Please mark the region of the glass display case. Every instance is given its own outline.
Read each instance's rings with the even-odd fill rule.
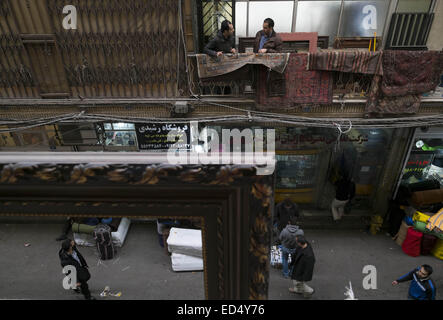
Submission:
[[[430,139],[416,138],[412,147],[411,153],[404,169],[401,184],[407,185],[428,180],[437,180],[443,187],[443,139]]]
[[[137,139],[135,129],[135,125],[132,123],[104,123],[103,125],[105,132],[105,146],[114,147],[114,146],[135,147],[137,146]]]

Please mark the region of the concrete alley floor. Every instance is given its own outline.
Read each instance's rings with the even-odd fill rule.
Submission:
[[[96,247],[77,247],[88,263],[91,278],[88,282],[92,295],[99,299],[113,300],[124,299],[136,300],[141,299],[163,300],[176,299],[205,299],[204,291],[203,272],[185,272],[177,273],[172,271],[170,258],[158,242],[156,224],[152,223],[131,224],[123,248],[117,248],[117,253],[114,259],[105,261],[98,265],[99,259]],[[84,299],[82,295],[63,289],[62,284],[63,276],[58,253],[62,243],[55,241],[61,230],[61,225],[47,224],[0,224],[0,254],[2,265],[0,272],[0,299],[42,299],[67,300]],[[109,286],[112,292],[122,292],[122,297],[99,297],[105,286]],[[30,247],[25,247],[24,243],[30,243]]]
[[[358,230],[343,231],[323,230],[305,230],[305,235],[312,244],[317,259],[313,281],[309,283],[316,291],[310,300],[344,299],[345,287],[351,282],[356,297],[361,300],[385,300],[394,299],[405,300],[408,288],[407,282],[393,288],[390,282],[421,264],[430,264],[434,269],[433,279],[437,286],[437,299],[442,299],[443,285],[443,261],[431,256],[410,257],[403,253],[400,247],[389,237],[383,234],[374,236]],[[185,272],[177,273],[172,271],[170,258],[158,243],[155,223],[134,223],[130,227],[124,246],[118,249],[115,259],[98,263],[98,256],[95,247],[78,247],[90,266],[91,279],[88,283],[92,293],[97,299],[122,300],[152,299],[157,300],[184,299],[195,300],[204,299],[203,272]],[[82,295],[75,294],[62,288],[62,275],[58,255],[60,243],[55,241],[61,229],[60,224],[0,224],[0,254],[2,265],[0,272],[0,299],[39,299],[70,300],[83,299]],[[269,299],[286,300],[304,300],[302,296],[293,294],[288,291],[290,280],[282,278],[280,270],[271,267],[270,278]],[[363,278],[367,275],[362,273],[364,265],[374,265],[377,271],[377,290],[363,290]],[[114,297],[100,298],[99,294],[108,285],[112,292],[123,292],[120,298]],[[24,243],[30,243],[30,247],[25,247]]]
[[[346,298],[344,294],[351,281],[355,297],[360,300],[406,300],[409,283],[402,283],[394,287],[391,282],[422,264],[430,264],[433,268],[434,272],[431,277],[437,285],[437,300],[443,299],[443,261],[431,256],[410,257],[404,253],[391,237],[384,234],[372,235],[362,230],[305,230],[305,236],[312,245],[316,259],[313,280],[307,284],[316,290],[310,300],[342,300]],[[287,291],[292,281],[282,277],[280,270],[271,267],[269,299],[284,300],[296,299],[303,301],[304,297]],[[363,268],[367,265],[376,266],[376,290],[364,290],[363,285],[363,280],[369,273],[363,274]]]

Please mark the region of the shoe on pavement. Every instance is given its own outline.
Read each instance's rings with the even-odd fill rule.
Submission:
[[[300,290],[301,289],[290,287],[289,290],[289,292],[294,293],[301,294],[304,292]]]
[[[309,292],[304,292],[303,295],[304,298],[311,298],[313,294],[315,291],[316,290],[312,289],[312,292],[308,293]]]

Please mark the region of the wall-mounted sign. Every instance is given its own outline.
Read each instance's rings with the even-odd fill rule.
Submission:
[[[140,150],[168,150],[173,143],[177,149],[190,149],[190,124],[169,124],[137,124],[135,125],[139,147]],[[170,132],[174,132],[175,141],[168,141],[168,135]]]
[[[412,172],[418,173],[416,172],[423,172],[423,170],[431,165],[433,157],[433,154],[427,153],[411,153],[411,154],[405,168],[404,174]]]
[[[373,37],[376,31],[377,36],[382,36],[384,26],[387,13],[389,6],[389,1],[345,1],[340,36],[347,37]]]
[[[337,141],[337,136],[331,134],[328,136],[324,134],[310,134],[307,132],[306,134],[302,134],[283,128],[283,130],[277,130],[276,139],[276,146],[277,150],[287,150],[308,148],[315,147],[322,147],[335,144]],[[361,134],[354,136],[350,136],[345,134],[340,137],[340,142],[345,143],[349,142],[354,143],[357,145],[364,145],[365,142],[368,142],[369,136]]]

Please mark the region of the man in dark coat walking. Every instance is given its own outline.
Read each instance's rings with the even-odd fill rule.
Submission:
[[[341,220],[344,214],[344,209],[347,203],[353,199],[355,195],[356,189],[355,183],[346,175],[337,182],[336,187],[336,195],[331,205],[333,218],[334,221],[337,221]]]
[[[303,236],[297,236],[297,243],[298,246],[297,250],[296,255],[291,264],[292,273],[291,278],[293,282],[293,287],[288,288],[290,292],[302,294],[306,297],[310,297],[314,292],[314,289],[309,286],[305,283],[312,280],[315,261],[315,257],[311,246],[306,240]]]
[[[77,289],[73,290],[77,292],[81,291],[81,292],[85,297],[86,300],[96,300],[91,294],[87,282],[90,278],[90,274],[88,270],[88,266],[85,259],[77,249],[74,241],[70,239],[67,239],[63,241],[61,250],[59,252],[59,256],[62,268],[66,266],[74,266],[76,270],[77,276]],[[80,291],[78,288],[80,286]]]

